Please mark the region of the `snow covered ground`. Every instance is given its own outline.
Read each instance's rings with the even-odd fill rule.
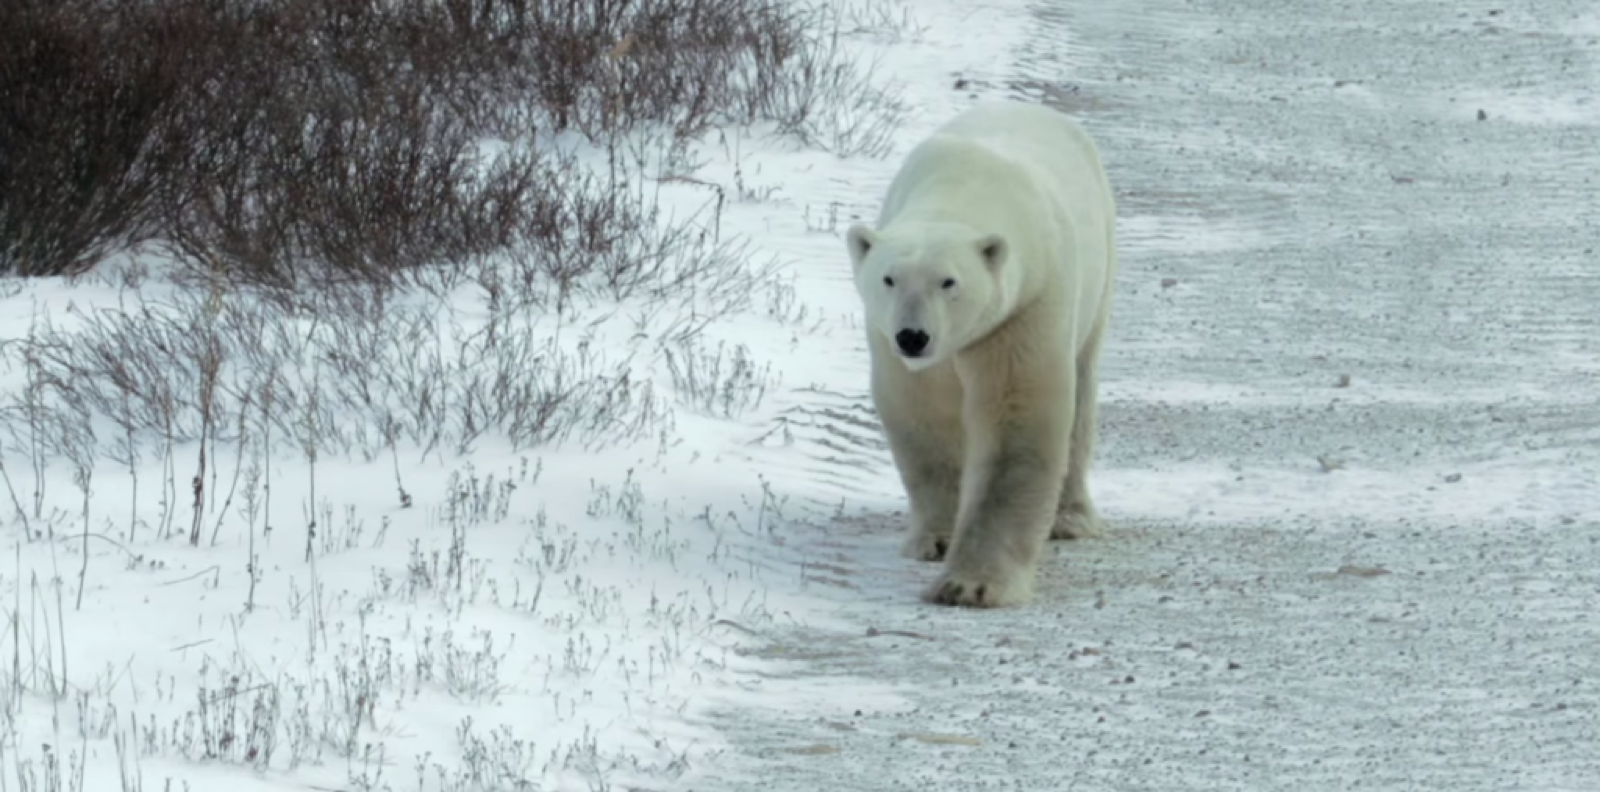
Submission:
[[[194,447],[118,460],[115,426],[99,425],[95,465],[5,448],[5,528],[13,554],[0,568],[1,789],[463,790],[1334,789],[1600,790],[1600,235],[1592,197],[1600,158],[1600,16],[1588,2],[1075,2],[878,3],[846,41],[896,85],[906,113],[886,157],[832,155],[732,129],[679,156],[656,190],[684,215],[724,196],[719,230],[782,267],[741,309],[669,344],[659,334],[682,316],[607,305],[559,328],[516,317],[500,328],[514,338],[560,340],[515,359],[618,375],[608,392],[634,443],[521,447],[488,433],[463,447],[375,441],[353,423],[341,448],[265,439],[216,446],[211,468],[233,500],[202,510],[199,547],[189,545]],[[1102,448],[1091,484],[1111,529],[1103,540],[1055,545],[1033,606],[990,613],[933,608],[915,598],[935,570],[897,557],[902,497],[867,401],[864,347],[840,237],[848,222],[869,217],[906,146],[979,96],[1029,96],[1075,112],[1098,138],[1118,196],[1122,265],[1103,377]],[[465,299],[443,316],[399,305],[372,346],[398,367],[483,350],[484,305]],[[0,338],[19,345],[45,320],[71,331],[78,311],[131,299],[109,284],[36,282],[5,298]],[[29,367],[0,371],[0,389],[26,395]],[[141,299],[172,297],[152,281]]]

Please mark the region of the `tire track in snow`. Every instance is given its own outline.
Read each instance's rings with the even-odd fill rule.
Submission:
[[[776,469],[789,471],[805,480],[820,484],[829,495],[861,496],[882,494],[880,480],[887,447],[881,435],[869,393],[831,391],[814,388],[797,391],[761,436],[763,445],[793,446],[788,453],[772,454],[770,462]],[[800,458],[798,465],[793,458],[797,453]],[[836,499],[828,498],[829,506]]]

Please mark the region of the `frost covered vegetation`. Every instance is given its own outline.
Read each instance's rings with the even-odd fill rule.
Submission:
[[[705,338],[706,327],[740,311],[798,325],[804,313],[770,262],[721,226],[724,205],[761,196],[740,178],[732,190],[695,178],[697,150],[730,144],[728,130],[849,156],[881,153],[901,108],[841,42],[908,24],[888,3],[808,5],[780,0],[13,0],[0,5],[0,267],[8,316],[0,334],[0,509],[16,560],[0,577],[0,790],[189,789],[185,767],[254,767],[257,780],[316,767],[327,784],[350,789],[535,789],[566,782],[601,788],[620,773],[681,771],[690,760],[683,740],[639,727],[650,755],[609,748],[574,713],[600,695],[631,715],[672,707],[670,694],[629,697],[677,683],[698,658],[684,639],[727,611],[746,621],[763,618],[760,604],[730,598],[730,583],[691,584],[689,593],[634,592],[567,572],[600,558],[676,566],[689,546],[665,509],[647,508],[632,472],[589,481],[579,525],[513,499],[554,475],[585,482],[570,461],[641,443],[673,448],[679,413],[732,419],[760,404],[775,375],[743,345]],[[393,744],[419,731],[408,715],[425,698],[453,727],[451,742],[398,759]],[[537,708],[577,731],[516,732],[516,715]],[[155,650],[140,642],[158,620],[199,636]],[[507,645],[494,615],[537,625],[522,645]],[[605,669],[637,686],[568,685]],[[636,598],[657,642],[619,614]],[[538,454],[567,448],[557,472]],[[730,519],[705,510],[708,530]]]

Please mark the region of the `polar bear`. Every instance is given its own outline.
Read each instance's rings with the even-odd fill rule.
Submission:
[[[911,506],[904,554],[921,560],[945,560],[945,569],[922,599],[939,604],[990,607],[1020,605],[1032,600],[1037,563],[1048,539],[1097,535],[1102,527],[1086,484],[1096,433],[1096,369],[1108,318],[1116,266],[1113,195],[1092,138],[1071,118],[1052,109],[1011,100],[980,103],[953,119],[912,150],[889,187],[875,226],[853,225],[845,235],[868,334],[872,396]]]

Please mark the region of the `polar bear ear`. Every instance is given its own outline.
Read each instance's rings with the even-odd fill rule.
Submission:
[[[976,241],[976,245],[986,265],[992,272],[997,270],[1004,264],[1009,252],[1008,245],[1003,237],[998,234],[990,234],[981,237]]]
[[[847,242],[853,267],[859,268],[872,246],[876,244],[878,240],[876,232],[863,224],[854,224],[847,230]]]

